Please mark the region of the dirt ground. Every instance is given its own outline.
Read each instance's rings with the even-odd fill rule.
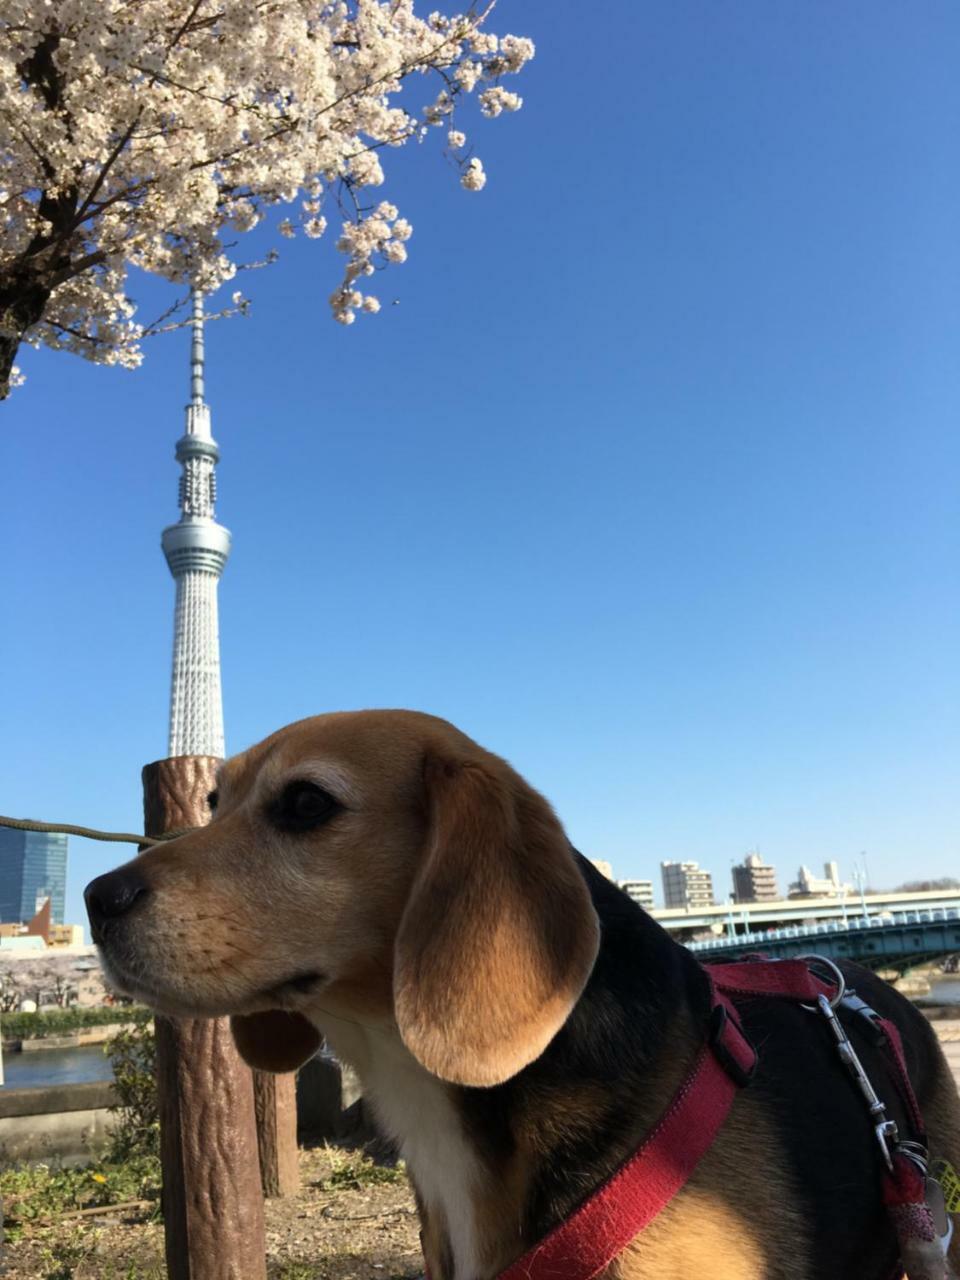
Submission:
[[[411,1280],[422,1275],[417,1216],[403,1169],[374,1162],[360,1151],[334,1147],[319,1147],[300,1150],[301,1189],[298,1196],[266,1203],[267,1272],[269,1280]],[[5,1280],[166,1280],[162,1227],[147,1208],[131,1212],[95,1214],[80,1220],[73,1216],[42,1225],[30,1223],[18,1229],[23,1238],[7,1243],[0,1259],[0,1276]],[[960,1087],[960,1022],[955,1016],[935,1026]],[[8,1206],[8,1220],[16,1217],[16,1206]]]
[[[376,1165],[355,1152],[330,1147],[300,1151],[301,1191],[296,1197],[266,1202],[267,1269],[269,1280],[406,1280],[422,1273],[416,1212],[405,1175],[398,1169]],[[162,1224],[136,1212],[68,1220],[42,1227],[30,1227],[21,1240],[6,1244],[0,1271],[3,1280],[165,1280]]]

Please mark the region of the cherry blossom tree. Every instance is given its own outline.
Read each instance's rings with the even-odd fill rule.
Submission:
[[[104,1003],[107,991],[97,955],[62,954],[55,948],[34,952],[12,952],[0,959],[0,1013],[17,1011],[24,999],[32,999],[38,1006],[54,1004],[61,1008],[76,1002],[98,1005]]]
[[[0,963],[0,1014],[16,1012],[19,1008],[23,996],[22,985],[17,974],[13,971],[9,964]]]
[[[287,204],[287,216],[271,219],[279,236],[322,237],[330,213],[342,221],[336,247],[346,256],[343,277],[330,299],[334,317],[344,325],[380,306],[366,282],[379,266],[404,261],[411,227],[391,202],[369,196],[384,181],[384,154],[438,130],[466,191],[481,191],[487,176],[456,115],[471,94],[485,118],[519,109],[522,99],[503,84],[534,55],[529,39],[487,32],[488,7],[453,16],[413,14],[413,0],[0,0],[0,399],[17,379],[13,364],[21,341],[66,349],[98,362],[133,367],[141,361],[141,338],[170,324],[171,312],[148,324],[137,322],[126,279],[131,266],[207,293],[231,279],[244,264],[235,251],[237,239]],[[247,306],[239,290],[229,310]]]

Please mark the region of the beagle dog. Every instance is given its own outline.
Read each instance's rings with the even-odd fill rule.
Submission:
[[[666,1108],[704,1043],[710,996],[703,968],[654,921],[573,849],[549,804],[506,763],[439,718],[400,710],[328,714],[290,725],[220,767],[211,824],[156,847],[87,886],[88,911],[107,974],[119,988],[170,1016],[230,1016],[238,1051],[255,1068],[292,1071],[326,1042],[357,1071],[380,1124],[399,1146],[415,1189],[430,1280],[491,1280],[546,1235],[629,1158]],[[881,1202],[879,1162],[869,1117],[820,1027],[797,1004],[758,997],[742,1006],[743,1027],[759,1054],[759,1067],[686,1184],[605,1271],[614,1280],[885,1280],[896,1268],[896,1244]],[[913,1085],[927,1124],[932,1153],[960,1165],[960,1102],[931,1026],[911,1005],[871,973],[856,970],[856,990],[901,1031]],[[884,1073],[866,1045],[861,1056],[873,1079]],[[960,1275],[959,1237],[949,1257]]]

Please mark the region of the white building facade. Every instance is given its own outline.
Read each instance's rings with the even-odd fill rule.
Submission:
[[[639,905],[647,910],[652,910],[654,906],[653,884],[652,880],[636,879],[619,880],[619,887]]]
[[[698,862],[688,861],[662,861],[661,871],[664,894],[664,904],[666,908],[700,908],[714,905],[714,896],[710,872],[700,869]]]

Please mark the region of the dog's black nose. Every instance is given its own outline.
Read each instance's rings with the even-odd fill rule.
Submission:
[[[126,914],[137,901],[149,892],[148,884],[138,870],[128,867],[96,877],[85,889],[84,894],[88,914],[92,927],[96,930],[102,928],[106,922]]]

